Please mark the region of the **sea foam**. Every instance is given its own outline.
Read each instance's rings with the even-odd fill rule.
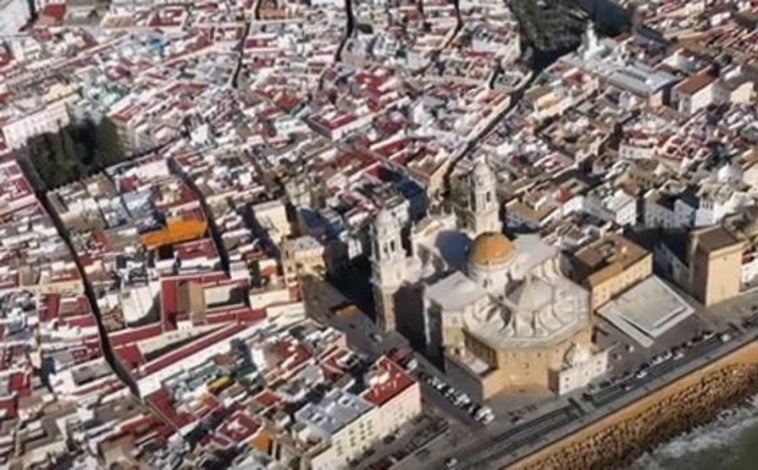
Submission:
[[[675,468],[693,468],[681,461],[678,466],[675,461],[703,452],[711,452],[727,448],[738,440],[747,429],[758,426],[758,395],[756,395],[747,404],[725,410],[713,422],[693,429],[659,446],[654,450],[643,455],[627,468],[630,470],[667,470]],[[725,452],[720,458],[720,463],[728,469],[728,462],[723,460],[733,456],[733,452]]]

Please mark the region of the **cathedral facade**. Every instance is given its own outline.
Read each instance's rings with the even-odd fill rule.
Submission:
[[[378,324],[387,331],[396,329],[410,337],[417,336],[426,352],[444,362],[446,370],[478,398],[487,398],[506,389],[547,388],[562,394],[585,385],[607,369],[607,353],[593,350],[591,312],[588,292],[565,277],[559,270],[560,252],[533,234],[523,235],[511,240],[503,234],[496,194],[496,177],[485,161],[479,161],[466,180],[465,207],[457,214],[433,214],[410,229],[410,255],[403,248],[400,224],[389,211],[383,210],[377,215],[372,228],[372,281]]]

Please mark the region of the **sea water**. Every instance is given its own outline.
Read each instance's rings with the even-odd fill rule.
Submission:
[[[627,470],[758,470],[758,395],[747,405],[722,412],[712,423],[699,427],[664,444],[636,460]]]

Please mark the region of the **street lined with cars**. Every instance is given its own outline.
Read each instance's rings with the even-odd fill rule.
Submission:
[[[682,344],[652,358],[647,362],[641,364],[637,370],[629,372],[617,378],[605,381],[600,387],[596,387],[583,394],[586,399],[596,406],[602,406],[611,402],[634,389],[641,387],[669,372],[689,362],[706,355],[721,345],[729,341],[740,332],[733,326],[717,335],[714,331],[706,331]]]
[[[475,402],[465,393],[457,390],[453,387],[437,376],[420,370],[417,374],[418,378],[443,397],[452,405],[466,414],[472,419],[478,423],[484,425],[488,424],[494,420],[494,414],[490,407]]]

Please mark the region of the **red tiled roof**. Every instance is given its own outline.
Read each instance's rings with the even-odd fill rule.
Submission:
[[[21,396],[27,396],[31,394],[31,390],[30,388],[31,382],[31,378],[29,373],[23,372],[17,372],[11,374],[8,378],[8,389],[12,392],[14,392]]]
[[[39,321],[43,323],[58,316],[59,307],[60,303],[60,294],[48,294],[45,298],[44,305],[38,312]]]
[[[116,346],[133,343],[160,335],[162,331],[160,324],[153,324],[140,327],[130,328],[109,333],[109,339],[112,346]]]
[[[248,327],[244,324],[234,324],[227,327],[220,329],[213,333],[206,335],[198,340],[174,350],[147,364],[141,367],[141,372],[145,375],[151,374],[168,366],[192,355],[214,344],[223,341]]]
[[[0,420],[5,419],[13,419],[18,416],[17,411],[17,396],[9,396],[0,398]]]
[[[392,361],[385,357],[381,357],[374,365],[373,371],[376,375],[376,383],[362,394],[362,398],[378,406],[383,405],[415,383],[415,380],[410,377],[402,368]]]
[[[187,413],[179,412],[175,408],[173,399],[166,390],[160,389],[147,397],[146,401],[154,407],[158,412],[158,416],[168,424],[180,428],[195,421],[193,417]]]
[[[167,330],[172,330],[176,329],[177,316],[181,313],[187,312],[180,312],[178,290],[179,286],[189,282],[197,282],[201,284],[208,284],[217,283],[227,279],[226,274],[222,272],[218,271],[216,272],[167,277],[161,279],[161,304],[162,326]]]
[[[135,369],[139,366],[144,363],[144,358],[141,353],[139,347],[133,344],[128,344],[113,349],[116,355],[121,361],[126,363],[131,369]]]
[[[65,16],[67,7],[65,3],[59,3],[55,4],[49,4],[45,6],[40,16],[46,17],[50,17],[54,19],[58,23],[62,22]]]
[[[275,393],[267,389],[265,389],[253,398],[253,399],[264,407],[269,408],[281,402],[281,398]]]

